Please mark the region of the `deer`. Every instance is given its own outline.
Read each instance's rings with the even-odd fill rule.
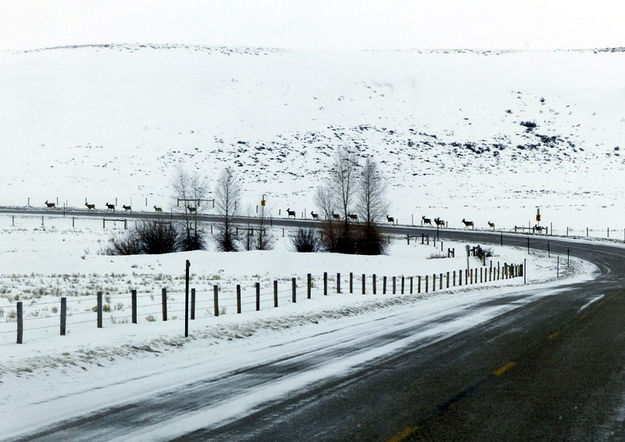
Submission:
[[[197,209],[196,207],[187,205],[187,208],[190,213],[197,213]]]
[[[462,222],[464,223],[465,227],[465,228],[472,227],[470,228],[474,229],[474,222],[472,221],[468,221],[463,218]]]
[[[291,211],[290,208],[288,208],[286,209],[288,216],[288,217],[292,217],[294,218],[296,217],[296,213],[295,211]]]
[[[439,217],[438,217],[434,219],[435,223],[436,223],[437,227],[444,227],[445,225],[445,221],[440,219]]]
[[[107,208],[107,210],[110,210],[115,211],[115,205],[113,204],[109,204],[108,202],[105,204]]]
[[[493,231],[495,228],[495,223],[493,222],[488,221],[488,225],[490,229],[491,228]]]
[[[316,212],[315,214],[314,211],[311,211],[311,215],[313,219],[318,220],[319,216]]]
[[[162,212],[162,208],[161,207],[157,207],[155,204],[154,208],[155,212]]]
[[[385,217],[387,218],[387,222],[393,224],[395,223],[394,217],[392,217],[388,215]]]
[[[348,216],[351,220],[358,221],[358,217],[357,214],[348,214]]]
[[[50,203],[46,200],[45,203],[48,209],[49,208],[55,208],[56,206],[56,204],[54,202]]]
[[[90,204],[86,202],[85,201],[85,206],[86,206],[88,210],[95,210],[95,204]]]
[[[426,224],[431,226],[432,225],[431,220],[430,218],[426,218],[425,216],[422,216],[422,221],[425,226]]]
[[[332,211],[332,215],[333,219],[338,220],[340,220],[340,215],[333,212]]]
[[[131,207],[130,205],[126,206],[128,205],[124,205],[122,206],[125,211],[131,211]]]

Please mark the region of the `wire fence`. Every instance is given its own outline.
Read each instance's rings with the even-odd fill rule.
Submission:
[[[25,307],[19,301],[14,308],[3,311],[4,322],[0,322],[0,346],[16,342],[21,343],[25,337],[33,341],[43,340],[60,334],[80,332],[92,326],[105,328],[123,323],[172,321],[186,319],[181,315],[188,311],[192,319],[269,310],[278,307],[321,297],[356,295],[401,295],[430,293],[468,285],[472,285],[523,276],[523,264],[491,263],[487,267],[484,260],[479,267],[422,275],[412,275],[388,276],[373,274],[340,273],[308,274],[303,278],[265,278],[258,281],[247,281],[242,284],[213,284],[209,286],[191,287],[188,294],[184,291],[171,291],[164,289],[159,293],[138,293],[134,290],[127,295],[104,296],[100,294],[78,299],[64,297],[55,302],[35,303]],[[45,315],[37,308],[51,305],[56,309],[52,314],[46,310]],[[120,300],[116,306],[110,307],[113,299]]]

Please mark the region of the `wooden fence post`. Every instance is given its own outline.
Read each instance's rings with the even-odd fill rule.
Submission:
[[[383,276],[383,287],[382,294],[386,294],[387,277],[385,276]]]
[[[399,293],[404,294],[405,282],[405,278],[403,275],[401,278],[401,292]]]
[[[131,292],[132,315],[132,322],[133,324],[137,324],[137,293],[136,289],[132,289]]]
[[[260,311],[260,282],[256,282],[255,286],[256,292],[256,311]]]
[[[421,292],[421,276],[418,276],[417,279],[417,293],[420,294]]]
[[[432,280],[432,291],[435,292],[436,290],[436,275],[434,272]]]
[[[458,286],[462,286],[462,269],[459,270]]]
[[[162,319],[164,322],[167,321],[167,290],[166,288],[162,288]]]
[[[425,293],[428,293],[428,276],[426,273],[425,278]]]
[[[274,307],[278,307],[278,282],[279,281],[275,280],[273,282],[274,301]]]
[[[296,290],[297,286],[296,283],[296,279],[294,276],[292,279],[292,302],[295,303],[296,303]]]
[[[240,314],[241,312],[241,288],[240,284],[237,284],[236,287],[237,308],[237,313]]]
[[[195,319],[195,312],[196,296],[196,292],[195,288],[192,288],[191,291],[191,308],[190,319],[193,320]]]
[[[219,304],[218,293],[219,289],[218,285],[213,285],[214,301],[214,316],[219,316]]]
[[[372,287],[373,295],[376,295],[376,276],[375,272],[372,276]]]
[[[440,273],[439,276],[439,289],[442,290],[443,288],[443,273]]]
[[[17,341],[16,339],[17,344],[22,344],[23,342],[23,302],[19,300],[16,304],[17,314]]]
[[[453,287],[457,286],[456,285],[456,271],[453,271]]]
[[[365,295],[366,291],[366,278],[365,274],[362,274],[361,276],[362,294],[363,295]]]
[[[413,276],[410,276],[409,279],[409,293],[412,294],[413,294]]]
[[[312,284],[312,277],[311,273],[308,273],[307,276],[307,298],[310,299],[311,299]]]
[[[65,337],[66,333],[66,306],[67,298],[65,297],[61,297],[60,314],[60,335]]]
[[[337,273],[336,286],[337,293],[341,293],[341,292],[340,281],[341,283],[340,273]]]
[[[392,278],[392,294],[396,294],[396,278],[394,275]]]
[[[520,273],[521,271],[521,276],[523,276],[524,282],[524,284],[527,284],[527,263],[525,258],[524,261],[522,265],[521,266]]]
[[[189,296],[190,274],[190,260],[186,260],[185,265],[185,298],[184,302],[185,306],[185,338],[189,337],[189,326],[188,322],[189,314],[188,316],[189,310],[188,312],[189,306]],[[147,205],[147,197],[146,199],[146,207]]]
[[[327,272],[324,272],[323,276],[324,292],[324,296],[327,296],[328,292],[327,293],[328,279]]]
[[[446,273],[446,288],[449,288],[450,286],[450,273],[448,270]]]
[[[102,319],[103,313],[102,292],[100,291],[101,292],[97,292],[97,328],[102,328],[103,326],[103,321]]]
[[[350,272],[349,275],[349,293],[352,294],[353,294],[353,272]]]

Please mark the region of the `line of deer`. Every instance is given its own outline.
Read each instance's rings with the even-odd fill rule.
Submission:
[[[445,221],[440,219],[439,217],[438,217],[434,219],[435,223],[436,223],[437,227],[445,227]]]
[[[358,221],[358,217],[357,214],[348,214],[348,216],[351,220]]]
[[[495,223],[493,222],[488,221],[488,225],[490,229],[491,228],[493,231],[495,228]]]
[[[85,206],[87,207],[87,210],[95,210],[95,204],[90,204],[87,202],[85,202]]]
[[[191,213],[197,213],[197,207],[193,206],[191,206],[187,205],[187,210]]]
[[[105,204],[107,208],[107,210],[110,210],[115,211],[115,205],[113,204],[109,204],[107,201]]]
[[[49,208],[55,208],[56,206],[56,204],[54,202],[50,203],[46,200],[45,203],[48,209]]]
[[[334,220],[340,220],[340,215],[333,212],[332,211],[332,216]]]
[[[319,215],[316,213],[313,212],[315,211],[311,211],[311,213],[312,219],[317,220],[319,219]]]
[[[287,208],[286,210],[289,218],[290,217],[296,218],[296,213],[295,211],[291,211],[290,208]]]
[[[474,222],[472,221],[468,221],[463,218],[462,222],[464,223],[465,227],[465,228],[472,227],[470,228],[474,229]]]
[[[155,206],[157,205],[152,206],[154,207],[155,212],[162,212],[162,208],[160,207]]]
[[[131,207],[130,205],[126,206],[128,205],[122,205],[123,209],[126,211],[131,211]]]
[[[422,219],[423,225],[430,225],[431,227],[432,223],[430,218],[428,218],[424,217],[426,216],[422,216]]]
[[[394,217],[387,215],[386,218],[387,218],[387,222],[391,224],[394,224],[395,222]]]

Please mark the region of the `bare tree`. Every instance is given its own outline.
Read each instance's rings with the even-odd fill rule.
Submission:
[[[215,201],[217,212],[222,218],[222,223],[217,238],[217,245],[220,251],[236,251],[236,239],[233,230],[233,218],[236,216],[238,208],[240,208],[240,187],[234,171],[231,167],[226,167],[219,176],[215,190]]]
[[[368,157],[362,169],[359,182],[359,190],[356,207],[357,213],[366,225],[375,225],[384,216],[388,213],[389,204],[385,197],[386,186],[377,164]]]
[[[344,147],[339,147],[335,154],[334,161],[330,170],[329,181],[327,185],[331,193],[334,205],[341,211],[345,225],[348,223],[348,215],[353,204],[358,181],[358,164],[356,156]]]
[[[332,213],[334,209],[333,201],[332,197],[332,193],[328,185],[322,185],[317,188],[315,196],[315,204],[320,208],[322,213],[324,214],[324,219],[328,220],[332,219]]]
[[[205,178],[201,178],[197,173],[189,173],[180,166],[176,172],[172,184],[175,199],[178,207],[182,203],[182,213],[184,214],[185,230],[183,237],[181,239],[181,245],[183,250],[194,250],[203,248],[204,243],[197,229],[197,207],[202,200],[206,199],[209,192],[207,183]],[[196,209],[192,213],[189,209],[190,206]]]
[[[356,156],[344,147],[338,147],[325,184],[318,189],[315,199],[317,203],[324,212],[329,220],[333,219],[332,213],[335,207],[343,217],[342,227],[330,221],[326,221],[322,237],[326,250],[343,253],[356,253],[356,240],[349,222],[349,215],[354,203],[358,181],[358,164]]]
[[[386,186],[377,164],[368,157],[361,172],[359,183],[359,190],[356,208],[359,216],[363,221],[360,231],[360,238],[358,242],[358,249],[359,253],[370,255],[376,255],[384,252],[387,244],[379,230],[378,221],[388,213],[389,204],[385,196]]]

